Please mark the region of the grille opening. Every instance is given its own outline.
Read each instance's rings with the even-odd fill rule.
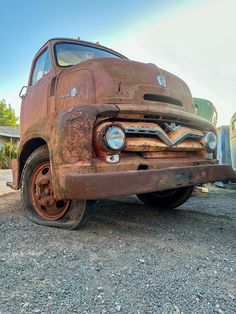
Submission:
[[[136,133],[130,134],[132,133],[128,134],[130,133],[126,134],[126,138],[157,138],[156,134],[148,134],[140,133]]]
[[[170,104],[182,107],[183,105],[181,101],[175,98],[163,95],[155,94],[146,93],[145,95],[144,93],[143,99],[149,101],[161,102]]]
[[[142,164],[138,166],[138,170],[148,170],[149,166],[148,168],[148,165],[144,164]]]

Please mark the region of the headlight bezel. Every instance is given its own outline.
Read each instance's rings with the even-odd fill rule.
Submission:
[[[125,146],[126,142],[126,136],[125,131],[120,125],[116,124],[108,125],[104,133],[104,141],[106,146],[109,150],[116,151],[121,151],[124,146]],[[114,140],[115,139],[111,139],[111,134],[112,132],[115,133],[114,129],[115,129],[119,132],[120,132],[121,137],[123,140],[121,144],[122,145],[118,145],[118,141],[115,145],[115,143],[112,144],[112,140]],[[109,135],[110,133],[110,137],[109,139]]]
[[[213,132],[207,132],[206,134],[205,132],[204,139],[204,145],[207,151],[207,152],[212,153],[216,151],[217,147],[217,135]],[[215,142],[214,146],[212,146],[212,143]]]

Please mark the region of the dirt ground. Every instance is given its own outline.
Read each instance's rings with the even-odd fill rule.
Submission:
[[[12,192],[12,189],[7,186],[6,187],[6,182],[11,181],[12,181],[11,172],[11,170],[4,170],[0,169],[0,196],[7,193]]]
[[[172,314],[189,313],[235,313],[236,305],[236,191],[211,188],[208,195],[193,197],[178,210],[170,212],[156,212],[144,205],[134,196],[123,198],[100,201],[88,226],[80,231],[68,231],[36,225],[24,218],[19,192],[1,195],[0,200],[0,223],[1,241],[0,268],[0,313],[154,313]]]

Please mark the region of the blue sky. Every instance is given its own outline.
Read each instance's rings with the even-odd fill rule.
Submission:
[[[20,1],[0,0],[0,36],[2,44],[0,50],[0,99],[5,98],[7,102],[11,103],[19,115],[20,101],[17,95],[21,87],[27,83],[28,75],[32,59],[34,55],[44,42],[53,37],[80,37],[85,40],[98,41],[123,53],[129,58],[145,62],[152,62],[182,77],[189,85],[195,96],[209,98],[215,102],[225,102],[231,110],[227,117],[222,115],[221,123],[226,123],[231,113],[236,110],[236,105],[230,104],[233,99],[232,77],[236,84],[236,70],[229,68],[229,73],[231,80],[231,85],[226,88],[225,95],[218,92],[218,82],[213,84],[213,70],[223,76],[228,65],[224,63],[230,59],[226,52],[220,53],[217,57],[213,58],[214,64],[208,65],[215,48],[218,49],[222,44],[216,36],[214,29],[215,25],[221,24],[219,30],[222,34],[216,34],[228,39],[228,28],[236,25],[228,25],[228,16],[236,7],[232,7],[236,2],[232,0],[219,1],[215,0],[149,0],[103,1],[60,0],[54,1]],[[232,53],[234,53],[235,44],[231,42],[233,46]],[[225,85],[228,78],[223,77]],[[204,43],[204,49],[198,49]],[[212,30],[210,27],[211,21],[213,21]],[[221,5],[222,1],[224,5],[223,11]],[[231,92],[232,97],[228,98]],[[220,19],[217,14],[221,14]],[[205,69],[204,74],[201,69]],[[209,89],[205,84],[209,84]]]
[[[1,68],[0,85],[3,86],[16,83],[27,76],[31,61],[35,53],[45,41],[52,37],[75,37],[79,36],[84,39],[95,41],[106,38],[109,44],[109,38],[113,38],[118,34],[129,32],[143,24],[148,20],[155,19],[162,15],[169,7],[179,1],[160,1],[148,0],[106,1],[102,0],[98,1],[55,0],[27,1],[22,1],[0,0],[0,10],[1,14],[0,23],[0,34],[1,42],[6,44],[0,50],[0,64]],[[156,13],[152,14],[155,9]]]

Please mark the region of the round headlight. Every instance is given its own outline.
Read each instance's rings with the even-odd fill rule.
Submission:
[[[105,135],[105,139],[107,146],[113,150],[121,150],[125,143],[125,134],[123,130],[123,129],[118,126],[112,126],[108,128]]]
[[[209,132],[205,134],[204,139],[206,149],[208,152],[212,152],[216,150],[217,144],[217,138],[215,134],[216,133],[210,132]]]

